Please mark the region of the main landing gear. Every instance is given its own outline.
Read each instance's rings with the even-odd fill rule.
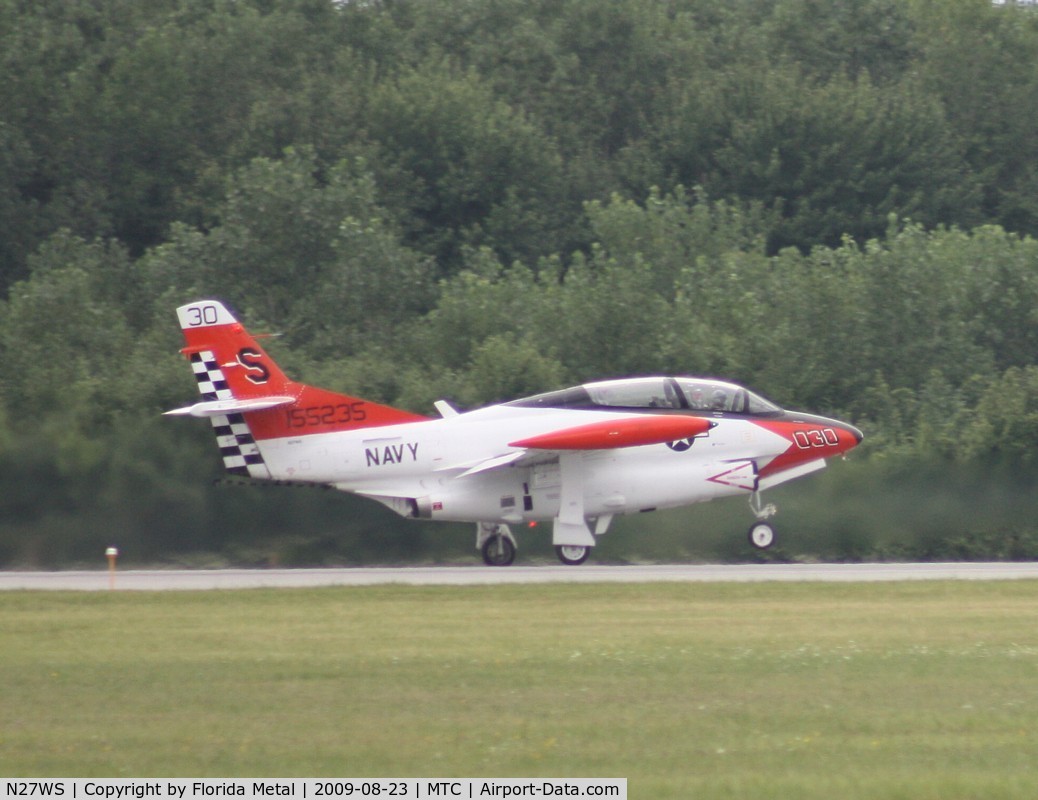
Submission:
[[[488,566],[509,566],[514,562],[516,554],[516,542],[508,526],[503,524],[487,523],[477,523],[477,547],[481,552],[484,562]]]
[[[749,543],[756,548],[764,550],[769,548],[774,544],[776,536],[774,526],[766,521],[777,513],[777,507],[773,504],[763,504],[759,492],[754,490],[749,499],[750,506],[757,520],[750,528],[748,532]]]
[[[496,523],[477,523],[477,539],[476,544],[486,565],[497,567],[510,566],[515,561],[517,546],[514,537],[507,525]],[[565,544],[555,546],[556,555],[562,564],[572,566],[583,564],[591,554],[592,546]],[[596,520],[596,532],[603,532],[608,525],[608,519]]]
[[[591,552],[591,548],[587,546],[556,545],[555,550],[558,558],[564,565],[574,566],[582,564],[587,560]]]

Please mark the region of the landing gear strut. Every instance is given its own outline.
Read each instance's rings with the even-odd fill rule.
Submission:
[[[763,504],[759,491],[754,491],[751,495],[749,500],[750,506],[757,520],[750,528],[748,532],[748,538],[752,546],[762,550],[769,548],[774,544],[776,536],[774,527],[767,521],[778,512],[774,504]]]

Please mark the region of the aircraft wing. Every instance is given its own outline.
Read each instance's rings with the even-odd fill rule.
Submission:
[[[509,451],[474,462],[439,467],[437,471],[464,469],[459,478],[510,465],[526,466],[554,459],[553,452],[566,451],[615,449],[676,441],[697,436],[714,427],[715,423],[703,418],[686,415],[650,415],[649,414],[567,427],[508,443]]]
[[[626,418],[605,420],[557,430],[509,443],[510,447],[544,450],[596,450],[632,447],[676,441],[693,437],[704,433],[714,427],[714,423],[707,419],[688,415],[665,415],[646,414]]]
[[[512,464],[523,458],[526,454],[525,450],[518,450],[499,456],[485,459],[471,466],[462,473],[459,477],[463,477]]]
[[[446,472],[460,469],[465,470],[456,477],[465,477],[497,468],[511,465],[526,466],[553,460],[553,456],[548,453],[531,453],[525,449],[517,449],[499,455],[474,461],[451,464],[435,468],[435,472]]]

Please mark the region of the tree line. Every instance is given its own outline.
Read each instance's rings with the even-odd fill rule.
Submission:
[[[0,564],[58,564],[84,560],[113,539],[141,560],[188,559],[306,563],[433,558],[470,532],[410,525],[358,500],[312,492],[222,485],[208,430],[158,415],[194,397],[172,310],[203,295],[223,298],[254,329],[281,332],[269,348],[295,378],[424,412],[441,396],[468,407],[595,378],[646,373],[709,374],[745,383],[781,404],[855,420],[868,436],[855,461],[790,496],[801,549],[826,557],[1035,557],[1038,540],[1029,516],[1038,432],[1036,143],[1028,118],[1037,84],[1038,18],[1027,9],[963,0],[888,2],[641,0],[332,3],[321,0],[177,0],[0,3],[0,291]],[[691,552],[699,511],[662,519],[664,547],[696,557],[743,558],[727,544]],[[899,509],[878,515],[865,498]]]

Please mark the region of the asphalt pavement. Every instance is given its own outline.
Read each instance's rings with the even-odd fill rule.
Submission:
[[[1038,579],[1038,562],[968,562],[956,563],[781,564],[731,565],[581,565],[577,567],[549,565],[499,567],[471,566],[444,566],[316,569],[135,570],[57,571],[0,571],[0,590],[125,591],[215,590],[290,587],[357,586],[397,584],[412,585],[473,585],[566,583],[709,582],[799,581],[856,582],[931,580],[987,580]]]

